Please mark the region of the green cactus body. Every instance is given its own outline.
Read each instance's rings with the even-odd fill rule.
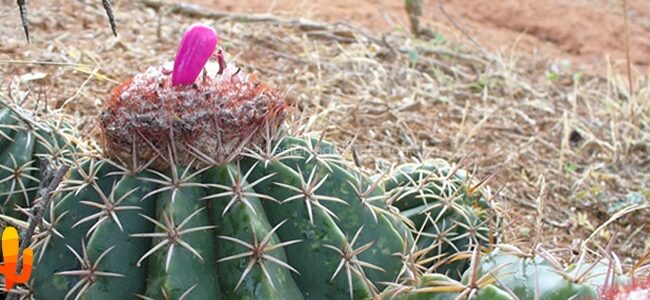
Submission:
[[[382,183],[386,190],[391,193],[390,203],[401,211],[402,216],[410,219],[413,223],[413,227],[417,240],[417,244],[420,249],[430,249],[429,257],[441,256],[430,264],[435,264],[452,256],[457,253],[469,250],[469,246],[478,244],[484,245],[490,242],[491,226],[495,226],[497,218],[490,219],[490,207],[480,191],[471,191],[469,186],[468,177],[465,171],[461,169],[454,170],[448,163],[442,160],[430,160],[417,164],[407,164],[397,167],[389,178]],[[468,265],[465,260],[457,260],[439,265],[436,271],[440,273],[445,273],[457,280]]]
[[[571,264],[566,270],[567,274],[572,278],[578,278],[580,282],[586,284],[595,288],[596,290],[601,291],[609,287],[614,286],[625,287],[631,284],[632,280],[629,276],[622,274],[622,270],[616,270],[614,261],[610,263],[605,259],[598,262],[592,263]]]
[[[81,266],[74,254],[83,254],[82,243],[92,225],[90,222],[79,222],[97,212],[98,210],[88,205],[81,205],[79,201],[92,201],[98,204],[101,198],[99,194],[109,194],[115,181],[114,177],[107,175],[115,169],[103,162],[88,161],[82,163],[74,169],[67,182],[68,193],[60,201],[48,208],[49,213],[45,214],[46,224],[46,235],[39,241],[35,250],[35,264],[30,283],[35,289],[36,294],[41,293],[44,299],[63,299],[68,293],[80,280],[73,276],[58,276],[53,274],[64,271],[77,269]]]
[[[411,239],[406,228],[386,210],[381,189],[372,189],[366,177],[358,176],[344,165],[342,159],[334,152],[331,144],[313,139],[301,139],[288,137],[281,140],[276,149],[288,151],[285,156],[273,152],[266,157],[277,157],[266,160],[248,160],[241,163],[253,169],[250,181],[256,181],[267,176],[273,176],[256,184],[256,190],[284,202],[280,204],[269,201],[263,202],[270,220],[274,223],[290,220],[277,231],[281,239],[300,239],[304,242],[287,249],[288,260],[300,272],[299,285],[310,298],[321,299],[335,297],[350,288],[349,277],[355,297],[363,298],[372,294],[376,288],[372,282],[390,281],[395,279],[401,267],[401,259],[395,255],[405,248],[405,239]],[[326,268],[313,268],[313,261],[321,261]],[[305,253],[312,253],[320,258],[305,257]],[[344,258],[354,253],[356,257],[349,260]],[[310,278],[322,278],[322,280],[310,280]]]
[[[147,276],[146,269],[137,267],[136,263],[142,254],[149,249],[150,240],[134,238],[128,235],[137,232],[148,232],[152,230],[153,225],[138,215],[153,215],[155,202],[140,200],[154,188],[153,184],[142,181],[129,175],[119,178],[108,195],[104,195],[107,202],[98,203],[104,208],[95,207],[94,214],[101,213],[101,215],[89,220],[92,225],[85,237],[88,260],[93,263],[97,271],[114,274],[99,275],[96,282],[88,285],[87,291],[83,293],[85,299],[125,299],[131,297],[134,291],[140,290],[144,287]]]
[[[16,106],[7,107],[1,106],[0,111],[0,207],[3,214],[16,218],[26,219],[25,215],[15,209],[18,207],[23,208],[30,207],[35,197],[38,184],[41,177],[40,170],[40,160],[49,159],[55,162],[60,162],[68,156],[73,148],[67,137],[71,135],[71,129],[60,120],[34,117],[32,112]]]
[[[270,225],[261,201],[270,201],[260,199],[252,188],[247,187],[249,183],[242,179],[240,170],[232,166],[219,167],[209,170],[204,177],[211,182],[219,182],[229,187],[242,186],[241,195],[231,194],[213,198],[210,213],[217,227],[216,237],[218,238],[218,255],[222,261],[220,265],[221,275],[220,279],[226,299],[300,299],[302,295],[290,272],[298,272],[288,265],[285,252],[278,236]],[[210,194],[218,195],[230,189],[211,188]],[[234,200],[247,202],[234,203],[228,207],[231,200],[240,195],[244,197]],[[290,245],[301,240],[286,240],[285,244]]]
[[[177,299],[181,298],[194,299],[219,299],[220,293],[219,283],[217,275],[216,248],[213,231],[214,227],[211,223],[205,201],[200,201],[205,195],[205,191],[196,178],[188,175],[189,168],[176,168],[171,174],[165,175],[161,174],[153,182],[165,183],[162,187],[152,194],[156,203],[156,212],[155,217],[157,222],[154,234],[144,231],[135,235],[144,238],[154,235],[149,265],[149,282],[146,292],[147,297],[154,299]],[[147,258],[143,257],[142,262]]]
[[[498,279],[495,286],[509,289],[521,300],[545,299],[552,300],[577,299],[597,299],[596,289],[588,284],[576,283],[572,280],[569,274],[558,268],[548,261],[539,256],[527,257],[520,252],[509,251],[504,247],[498,248],[488,255],[481,258],[477,268],[477,275],[480,277],[488,274]],[[463,282],[469,282],[470,270],[463,275]]]
[[[280,142],[281,148],[292,149],[291,153],[299,158],[289,160],[285,165],[292,168],[302,174],[305,181],[309,181],[309,177],[323,179],[317,194],[325,199],[336,199],[340,201],[322,201],[323,206],[331,211],[337,224],[345,234],[351,237],[361,228],[363,228],[356,245],[363,245],[367,243],[374,243],[373,247],[359,255],[362,260],[375,261],[384,271],[370,269],[367,273],[371,281],[386,281],[394,279],[397,274],[388,273],[384,270],[395,270],[400,268],[402,262],[397,258],[388,260],[384,258],[402,250],[410,237],[408,230],[395,216],[388,212],[385,192],[377,185],[373,186],[373,182],[353,169],[345,165],[345,161],[337,154],[334,146],[326,142],[313,139],[303,139],[288,137]]]
[[[40,299],[59,299],[66,296],[87,299],[111,297],[108,290],[126,280],[130,281],[119,296],[137,295],[146,299],[366,299],[378,295],[382,283],[395,281],[402,270],[404,253],[413,244],[410,231],[386,205],[386,195],[379,182],[372,182],[358,170],[347,165],[331,144],[312,138],[280,137],[287,109],[280,92],[270,88],[223,59],[222,52],[218,64],[180,66],[170,74],[164,66],[152,67],[119,85],[105,104],[100,120],[105,154],[115,161],[133,163],[131,168],[115,165],[119,170],[103,171],[111,165],[104,162],[100,173],[110,173],[103,177],[89,177],[86,184],[68,192],[54,208],[52,236],[52,246],[45,249],[43,260],[35,266],[34,294]],[[215,37],[203,26],[195,26],[188,30],[180,60],[195,61],[191,47],[202,47],[200,41]],[[189,84],[175,84],[172,76],[193,73],[184,68],[203,71],[202,80]],[[49,265],[49,261],[69,254],[68,246],[82,255]],[[101,207],[110,207],[99,223]],[[105,182],[116,185],[106,187]]]
[[[371,298],[378,294],[380,282],[393,282],[403,266],[400,256],[411,239],[407,228],[385,207],[383,191],[366,177],[345,165],[338,155],[328,156],[332,161],[309,160],[308,144],[317,140],[286,137],[277,145],[292,148],[290,158],[271,161],[248,158],[236,163],[197,170],[192,167],[178,167],[167,173],[151,170],[135,174],[105,162],[85,162],[70,178],[66,193],[54,208],[54,227],[64,238],[52,235],[41,260],[36,264],[31,285],[38,299],[59,299],[63,298],[102,299],[140,295],[147,299],[315,299]],[[79,262],[68,245],[82,258]],[[110,290],[121,285],[119,294]]]
[[[478,300],[515,300],[508,293],[492,285],[488,285],[480,287],[464,287],[461,283],[457,282],[442,274],[425,274],[421,277],[417,286],[399,292],[391,288],[383,294],[381,298],[384,299],[407,300],[455,300],[459,299]]]

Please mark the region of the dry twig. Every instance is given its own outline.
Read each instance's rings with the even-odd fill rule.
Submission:
[[[42,223],[43,215],[45,210],[50,204],[53,195],[63,179],[69,168],[69,165],[64,165],[56,169],[53,168],[51,163],[44,159],[41,167],[40,165],[42,177],[38,187],[38,192],[40,200],[32,207],[27,230],[22,235],[22,240],[19,251],[19,256],[22,256],[23,251],[32,243],[32,238],[38,225]],[[12,300],[17,299],[18,295],[16,294],[11,294],[7,296],[7,300]],[[22,268],[22,261],[21,259],[17,265],[17,272]]]

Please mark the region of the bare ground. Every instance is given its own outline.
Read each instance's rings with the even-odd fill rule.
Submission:
[[[494,51],[522,53],[549,58],[560,58],[572,62],[574,68],[606,74],[607,70],[606,59],[610,59],[621,71],[625,61],[625,45],[622,0],[510,0],[494,1],[472,0],[424,0],[422,23],[445,36],[462,39],[452,22],[465,30],[485,48]],[[190,0],[190,2],[225,11],[256,13],[270,12],[295,17],[306,16],[330,22],[345,22],[366,28],[377,33],[410,27],[402,0],[363,0],[351,2],[347,0],[260,0],[244,1]],[[650,2],[643,0],[627,0],[632,60],[638,73],[648,74],[650,65]],[[446,13],[441,10],[440,3]]]

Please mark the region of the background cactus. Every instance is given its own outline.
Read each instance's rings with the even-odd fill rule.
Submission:
[[[507,290],[502,290],[494,285],[495,281],[493,277],[489,274],[479,275],[477,271],[477,264],[480,254],[477,247],[471,253],[467,253],[472,263],[473,268],[467,271],[467,281],[461,282],[448,277],[442,274],[434,273],[429,269],[424,272],[420,272],[421,268],[417,268],[418,262],[411,259],[423,254],[426,255],[426,252],[412,252],[408,264],[411,271],[403,273],[399,281],[393,283],[380,295],[380,299],[399,299],[403,300],[432,299],[444,300],[448,299],[501,300],[511,300],[517,297]]]
[[[2,101],[0,105],[0,209],[4,215],[22,219],[26,219],[26,215],[18,210],[21,208],[29,208],[33,203],[41,175],[41,161],[47,159],[56,164],[69,162],[71,153],[76,151],[72,143],[75,135],[74,130],[66,121],[64,116],[54,113],[38,112],[29,110],[17,105]]]
[[[485,245],[496,242],[496,229],[499,222],[494,209],[491,207],[480,188],[481,183],[477,184],[471,181],[466,171],[457,167],[453,167],[443,160],[437,159],[398,166],[387,179],[383,181],[383,186],[391,195],[389,203],[399,209],[402,216],[412,220],[412,229],[416,237],[418,249],[427,253],[428,261],[426,265],[432,267],[433,271],[445,274],[457,280],[467,267],[467,259],[454,259],[455,254],[462,253],[477,245]]]
[[[554,255],[546,251],[537,253],[532,251],[527,252],[508,244],[500,244],[488,253],[480,253],[476,248],[467,254],[471,263],[463,275],[461,280],[457,281],[441,274],[431,273],[412,273],[402,277],[398,282],[393,284],[380,294],[382,299],[519,299],[523,300],[542,299],[548,300],[575,299],[587,300],[606,299],[633,300],[642,299],[631,296],[633,291],[643,291],[643,280],[632,280],[622,273],[619,266],[603,258],[587,263],[585,257],[581,256],[579,262],[563,267]],[[621,299],[615,296],[621,294]]]
[[[525,300],[542,299],[554,300],[569,299],[596,299],[598,288],[582,281],[589,277],[593,278],[596,274],[591,276],[578,276],[572,277],[564,271],[559,263],[553,261],[553,257],[538,255],[531,253],[525,253],[517,248],[506,245],[501,245],[491,253],[481,258],[477,265],[476,272],[479,277],[487,274],[496,278],[495,286],[510,290],[519,299]],[[463,282],[469,281],[470,272],[465,272]],[[605,277],[606,274],[597,274],[599,276]],[[591,272],[592,270],[585,269],[584,272]]]
[[[498,288],[491,284],[487,284],[480,286],[473,287],[464,285],[442,274],[425,274],[420,280],[418,285],[413,287],[402,287],[402,289],[389,290],[386,294],[385,298],[404,300],[451,300],[462,299],[485,300],[511,300],[515,299],[506,292]]]

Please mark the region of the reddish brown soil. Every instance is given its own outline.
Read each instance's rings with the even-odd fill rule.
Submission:
[[[622,12],[622,0],[504,0],[494,1],[474,0],[425,0],[423,22],[435,30],[454,28],[448,18],[441,12],[438,1],[442,2],[449,15],[484,47],[506,53],[531,54],[569,59],[583,68],[604,71],[607,56],[614,63],[622,65],[625,60],[624,22]],[[210,8],[229,11],[262,13],[269,12],[297,17],[308,17],[329,21],[343,21],[379,32],[400,28],[409,28],[402,0],[266,0],[234,1],[210,0],[188,0]],[[638,72],[648,74],[650,65],[650,0],[627,0],[632,60]]]

